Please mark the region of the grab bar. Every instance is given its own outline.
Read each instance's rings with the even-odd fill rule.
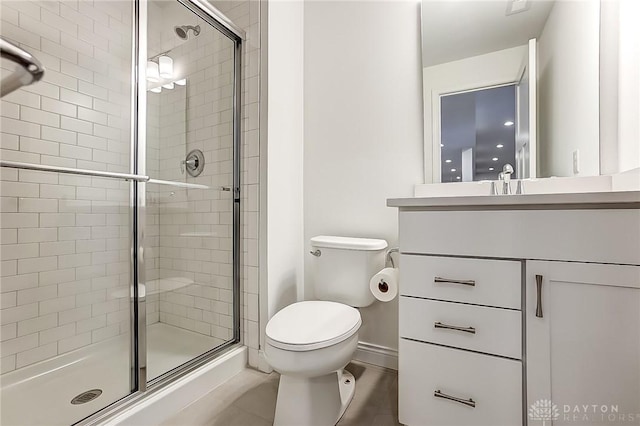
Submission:
[[[0,37],[0,56],[13,62],[19,65],[21,68],[0,82],[0,98],[23,86],[31,84],[38,81],[43,77],[45,70],[41,63],[29,53],[15,45]]]
[[[51,172],[97,177],[127,180],[142,182],[146,182],[150,179],[148,176],[132,174],[109,172],[85,169],[77,169],[64,167],[44,165],[0,160],[0,167],[27,170]]]

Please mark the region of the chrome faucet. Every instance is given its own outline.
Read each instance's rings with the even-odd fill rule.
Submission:
[[[511,176],[514,172],[513,166],[507,163],[503,167],[503,171],[499,175],[499,180],[502,181],[502,195],[508,195],[512,194],[511,187]]]

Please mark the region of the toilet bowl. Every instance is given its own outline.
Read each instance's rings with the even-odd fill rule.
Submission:
[[[358,307],[369,306],[375,300],[369,286],[370,277],[384,267],[386,240],[322,235],[310,238],[310,268],[315,296],[321,300],[300,302],[287,306],[272,317],[266,327],[265,355],[272,368],[281,374],[278,393],[274,425],[309,426],[334,426],[344,413],[355,393],[355,378],[344,369],[356,352],[358,341],[358,331],[362,323]]]
[[[355,393],[355,379],[351,374],[343,370],[354,354],[358,344],[358,331],[361,325],[361,318],[358,310],[345,304],[328,301],[307,301],[291,304],[280,311],[267,323],[266,334],[265,355],[271,366],[281,374],[275,414],[274,425],[317,426],[335,425],[344,413]]]

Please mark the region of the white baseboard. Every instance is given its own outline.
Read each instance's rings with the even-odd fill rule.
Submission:
[[[359,342],[356,352],[353,359],[359,361],[382,367],[397,370],[398,368],[398,351],[395,349],[379,345],[377,345],[365,342]]]

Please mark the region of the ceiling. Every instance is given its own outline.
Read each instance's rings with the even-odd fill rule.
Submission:
[[[553,5],[554,0],[527,0],[528,10],[510,15],[506,14],[508,6],[514,0],[422,0],[422,33],[423,67],[431,66],[526,44],[529,39],[539,37]],[[525,0],[517,0],[516,3],[523,3]]]

